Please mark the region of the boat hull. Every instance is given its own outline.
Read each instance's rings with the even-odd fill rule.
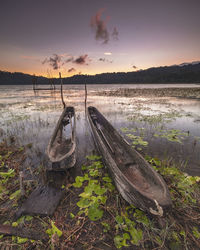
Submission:
[[[88,107],[88,118],[91,128],[94,140],[97,147],[103,158],[103,162],[108,168],[116,186],[118,190],[122,196],[127,202],[136,206],[145,211],[149,212],[153,214],[162,216],[171,206],[172,204],[168,189],[163,179],[146,161],[138,152],[130,147],[127,143],[97,109],[93,107]],[[152,192],[149,195],[142,185],[148,185],[148,178],[144,179],[144,175],[140,174],[140,169],[142,173],[145,171],[148,173],[152,183],[156,183],[153,188],[150,188],[147,190]],[[92,118],[90,112],[92,109],[95,114],[99,124],[101,132],[99,130],[97,125]],[[117,150],[116,144],[112,144],[111,136],[114,141],[120,143],[121,155]],[[138,165],[129,175],[129,164],[132,168],[133,163]],[[106,136],[106,128],[111,137]],[[158,185],[158,189],[162,189],[161,191],[156,189],[156,185]],[[127,157],[129,162],[125,163]],[[156,192],[160,194],[156,197]],[[122,155],[126,152],[125,156]],[[144,170],[148,168],[148,171]],[[153,193],[154,189],[156,191]]]

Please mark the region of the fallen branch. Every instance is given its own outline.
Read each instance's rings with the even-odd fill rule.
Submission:
[[[84,225],[84,224],[88,221],[84,219],[86,218],[84,218],[82,225],[73,231],[72,232],[67,238],[66,240],[68,240],[76,233],[81,229],[82,229]]]

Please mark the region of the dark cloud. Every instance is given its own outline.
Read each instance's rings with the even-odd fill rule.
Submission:
[[[105,62],[106,59],[104,58],[99,58],[99,61]]]
[[[134,65],[133,64],[132,68],[136,69],[138,68]]]
[[[116,27],[114,27],[112,34],[112,38],[115,40],[119,40],[118,36],[119,34],[119,33]]]
[[[99,61],[103,62],[112,63],[114,62],[111,60],[109,60],[105,58],[99,58]]]
[[[48,59],[46,57],[42,62],[42,64],[44,64],[48,62]]]
[[[68,71],[68,73],[71,73],[76,71],[76,69],[74,68],[70,68]]]
[[[95,31],[95,39],[98,40],[102,40],[104,44],[108,43],[109,39],[109,32],[107,31],[106,22],[107,21],[101,20],[102,13],[104,12],[104,9],[100,9],[96,14],[96,15],[91,18],[91,26]],[[108,21],[108,16],[107,19]]]
[[[62,57],[60,55],[54,54],[52,55],[54,56],[45,59],[42,63],[42,64],[49,63],[50,66],[55,70],[59,69],[61,65],[62,61]]]
[[[95,33],[95,39],[103,41],[103,44],[107,44],[109,42],[110,38],[110,33],[107,28],[107,22],[108,22],[110,18],[108,15],[107,18],[104,20],[102,20],[102,13],[106,10],[104,9],[100,9],[96,14],[96,15],[91,18],[91,22],[90,24],[93,29],[94,29]],[[118,37],[119,33],[116,27],[114,27],[113,32],[112,30],[111,36],[114,40],[118,40]]]
[[[87,61],[88,57],[88,56],[86,53],[85,55],[81,55],[81,56],[73,60],[73,64],[74,63],[78,64],[83,65],[83,64],[88,65]]]
[[[73,63],[81,65],[88,65],[88,61],[89,63],[91,60],[88,56],[87,54],[79,56],[80,57],[75,58],[71,55],[66,57],[65,59],[63,55],[53,54],[53,56],[45,58],[42,62],[42,64],[48,64],[55,70],[59,69],[60,68],[67,63]],[[75,69],[73,68],[71,68],[69,72],[75,71]]]

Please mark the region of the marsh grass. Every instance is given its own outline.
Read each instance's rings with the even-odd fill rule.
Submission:
[[[199,87],[195,88],[173,88],[167,87],[169,88],[133,88],[135,89],[127,88],[118,88],[117,90],[103,91],[97,91],[98,95],[107,96],[136,97],[170,97],[189,98],[200,98],[200,89]]]

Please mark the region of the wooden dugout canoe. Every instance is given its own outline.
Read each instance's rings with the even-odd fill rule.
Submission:
[[[74,166],[76,162],[76,119],[74,107],[73,107],[67,106],[69,107],[65,107],[62,113],[51,138],[46,151],[50,164],[50,170],[64,170],[70,168]],[[68,134],[65,133],[68,131]]]
[[[171,207],[172,203],[167,185],[163,179],[148,163],[139,153],[130,146],[98,110],[94,107],[88,107],[87,113],[89,122],[95,142],[103,158],[104,162],[109,169],[116,186],[121,195],[128,203],[132,204],[141,209],[152,214],[161,216]]]

